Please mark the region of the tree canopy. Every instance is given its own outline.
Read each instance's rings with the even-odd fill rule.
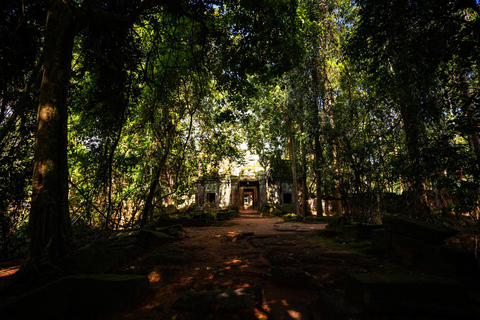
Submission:
[[[168,216],[171,208],[192,205],[198,177],[219,175],[219,166],[227,160],[241,162],[247,150],[259,155],[261,164],[267,169],[286,159],[295,185],[294,213],[324,215],[327,201],[336,201],[335,213],[357,221],[376,221],[379,215],[390,213],[389,198],[399,199],[400,213],[432,221],[469,217],[478,225],[478,196],[480,171],[479,104],[480,6],[476,1],[284,0],[241,0],[171,1],[167,0],[105,1],[57,0],[35,1],[10,0],[0,10],[0,93],[0,200],[1,255],[12,256],[28,247],[28,258],[35,263],[55,262],[83,241],[77,236],[94,229],[109,230],[142,227],[157,217]]]

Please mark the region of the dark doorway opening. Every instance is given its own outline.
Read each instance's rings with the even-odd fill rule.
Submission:
[[[293,193],[284,193],[283,196],[283,204],[289,204],[293,203],[292,194]]]
[[[216,199],[216,197],[215,193],[207,193],[207,202],[210,204],[215,203]]]

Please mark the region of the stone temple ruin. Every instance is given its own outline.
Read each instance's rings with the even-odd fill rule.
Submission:
[[[271,168],[264,169],[259,162],[259,156],[247,153],[246,162],[239,164],[232,164],[229,170],[226,170],[224,165],[215,176],[202,176],[197,181],[195,201],[197,209],[201,210],[230,207],[235,207],[241,210],[258,210],[265,204],[269,203],[274,204],[279,207],[293,205],[293,182],[291,169],[286,160],[283,160]]]

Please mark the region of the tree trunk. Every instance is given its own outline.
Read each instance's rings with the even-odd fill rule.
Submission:
[[[426,199],[426,193],[423,182],[422,173],[422,167],[423,165],[420,160],[420,135],[421,127],[423,126],[415,111],[408,105],[402,105],[400,109],[405,133],[408,157],[412,168],[411,186],[413,193],[413,207],[414,215],[418,218],[424,218],[428,215],[429,211]]]
[[[319,85],[318,59],[314,56],[312,63],[312,80],[313,94],[314,108],[312,115],[313,119],[313,125],[315,126],[314,141],[314,153],[315,157],[314,161],[315,167],[316,203],[316,212],[317,216],[323,216],[324,214],[322,200],[322,179],[321,164],[323,160],[323,151],[322,146],[320,140],[320,136],[319,109],[318,101],[319,89]]]
[[[155,195],[156,191],[160,181],[160,177],[162,173],[162,169],[165,165],[170,151],[170,139],[171,138],[167,137],[166,149],[164,154],[157,164],[154,168],[153,176],[152,181],[149,188],[149,192],[145,201],[145,205],[142,214],[140,225],[141,228],[146,225],[148,221],[153,215],[154,206],[153,202]]]
[[[296,171],[295,150],[295,145],[292,128],[292,123],[290,123],[290,129],[291,133],[290,140],[290,156],[292,163],[292,167],[293,189],[293,198],[295,206],[295,214],[298,215],[300,214],[299,204],[298,193],[297,174]]]
[[[319,134],[315,134],[315,164],[316,186],[316,208],[317,216],[322,216],[324,215],[322,199],[323,196],[322,191],[322,173],[320,167],[321,162],[323,159],[322,155],[323,151],[321,146]]]
[[[44,42],[44,58],[45,65],[40,92],[37,120],[36,141],[32,191],[31,209],[29,220],[29,260],[48,263],[53,262],[65,255],[70,251],[73,241],[68,204],[68,174],[67,151],[67,96],[70,77],[73,46],[74,39],[76,34],[73,9],[63,0],[51,0],[49,4]]]
[[[308,199],[307,176],[307,165],[306,144],[304,140],[300,145],[301,149],[301,153],[302,173],[301,180],[302,188],[301,192],[302,196],[301,201],[301,215],[305,218],[308,214],[307,208],[308,204]],[[304,126],[303,122],[301,122],[300,127],[302,134],[304,131]],[[302,100],[301,103],[302,107],[304,106],[304,102]]]
[[[471,95],[468,82],[467,77],[464,72],[461,77],[462,84],[463,86],[463,90],[462,94],[466,103],[463,109],[464,113],[467,118],[471,118],[475,115],[474,111],[475,107],[474,103],[472,102]],[[480,140],[477,128],[477,126],[470,127],[471,132],[468,136],[469,143],[471,148],[475,155],[479,164],[480,162]]]
[[[142,227],[146,225],[150,217],[152,216],[154,207],[153,202],[154,196],[155,198],[155,193],[159,184],[160,176],[162,172],[160,163],[154,168],[154,174],[149,188],[149,192],[145,201],[145,204],[141,220],[140,227]]]

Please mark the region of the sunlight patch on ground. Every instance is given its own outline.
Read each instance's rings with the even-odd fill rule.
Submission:
[[[235,258],[230,261],[226,262],[227,265],[234,264],[242,263],[242,260]]]
[[[11,267],[3,269],[0,270],[0,278],[10,276],[14,274],[19,270],[20,266],[14,266],[12,267]]]
[[[159,272],[155,271],[151,272],[148,275],[149,282],[152,283],[157,282],[161,280],[161,274]]]
[[[297,320],[301,320],[302,318],[302,316],[300,312],[293,310],[287,310],[287,311],[291,318]]]

